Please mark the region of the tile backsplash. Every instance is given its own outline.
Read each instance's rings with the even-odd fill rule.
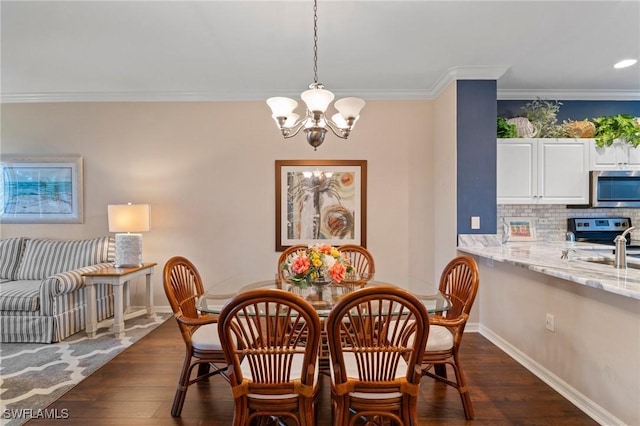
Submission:
[[[627,217],[631,218],[631,223],[639,229],[632,232],[632,238],[640,240],[640,209],[627,209],[619,208],[611,209],[577,208],[573,209],[563,205],[521,205],[506,204],[497,206],[497,234],[502,235],[502,217],[532,217],[536,218],[535,225],[537,241],[560,241],[565,240],[565,235],[567,231],[567,219],[577,217]]]

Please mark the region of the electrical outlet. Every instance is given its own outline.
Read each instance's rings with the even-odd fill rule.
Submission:
[[[471,229],[477,230],[475,229],[480,229],[480,217],[478,216],[472,216],[471,219]]]
[[[555,331],[554,316],[553,314],[548,313],[546,314],[545,325],[546,329],[552,332],[554,332]]]

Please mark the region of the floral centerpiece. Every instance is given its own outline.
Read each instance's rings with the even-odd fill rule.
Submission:
[[[338,283],[345,279],[346,274],[353,270],[349,259],[335,247],[328,245],[310,245],[308,248],[297,251],[287,257],[280,267],[284,270],[290,273],[288,280],[297,285],[304,288],[315,283],[332,281]]]

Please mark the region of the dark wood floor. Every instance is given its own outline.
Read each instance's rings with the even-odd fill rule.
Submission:
[[[49,407],[68,410],[69,418],[64,420],[30,420],[28,426],[41,424],[88,425],[231,425],[233,410],[228,383],[218,377],[190,387],[181,418],[172,418],[170,412],[178,374],[184,357],[184,346],[175,321],[171,319],[86,379]],[[475,412],[475,420],[465,421],[459,396],[455,390],[426,378],[422,380],[418,411],[421,424],[440,425],[597,425],[594,421],[492,344],[478,333],[467,333],[462,344],[462,357],[468,380]],[[331,424],[327,377],[323,377],[319,426],[327,426]]]

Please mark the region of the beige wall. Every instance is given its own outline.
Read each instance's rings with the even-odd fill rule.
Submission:
[[[640,406],[637,401],[640,390],[640,313],[637,300],[527,270],[517,266],[479,259],[481,282],[478,301],[482,333],[524,365],[538,372],[549,383],[602,424],[640,425]],[[555,333],[545,330],[546,313],[554,314]]]
[[[440,272],[452,258],[456,256],[457,234],[457,131],[457,120],[456,83],[454,82],[447,87],[435,102],[434,111],[434,158],[438,159],[434,163],[433,176],[434,206],[433,241],[437,242],[433,257],[434,264],[434,280],[439,279]]]
[[[151,204],[151,231],[144,235],[144,259],[162,265],[170,256],[183,255],[193,259],[208,284],[247,271],[271,276],[275,271],[278,254],[275,250],[274,163],[275,159],[363,159],[368,161],[368,247],[374,254],[379,278],[398,281],[408,275],[432,277],[434,252],[434,198],[432,186],[433,160],[433,103],[428,101],[369,101],[352,136],[347,142],[330,135],[316,153],[300,136],[285,141],[280,137],[265,102],[185,103],[103,103],[3,104],[0,152],[49,155],[78,154],[84,158],[85,224],[1,225],[1,237],[23,236],[79,239],[108,234],[106,204],[131,202]],[[157,305],[166,305],[159,268],[154,278]],[[437,205],[440,216],[453,217],[455,204]],[[454,251],[456,228],[447,237]],[[438,145],[450,142],[438,136]]]

